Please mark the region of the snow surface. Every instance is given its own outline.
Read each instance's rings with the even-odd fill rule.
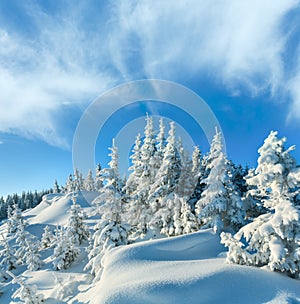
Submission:
[[[37,286],[37,293],[44,295],[45,303],[111,303],[125,304],[158,303],[168,304],[197,303],[300,303],[300,281],[289,278],[279,273],[275,273],[266,268],[262,269],[253,267],[225,264],[225,257],[224,248],[220,243],[219,237],[210,230],[204,230],[189,235],[142,242],[112,249],[104,257],[104,270],[101,280],[93,285],[91,275],[83,270],[87,260],[85,249],[89,244],[84,243],[81,248],[81,254],[68,270],[60,271],[54,271],[50,260],[51,248],[42,253],[44,262],[41,270],[35,271],[28,271],[21,267],[12,272],[17,276],[22,275],[26,284]],[[71,204],[72,195],[56,195],[46,195],[43,202],[35,208],[24,213],[30,225],[28,230],[39,237],[46,224],[52,226],[67,223],[68,216],[67,212]],[[0,285],[0,291],[4,293],[0,297],[0,303],[20,303],[18,299],[12,300],[11,296],[19,286],[10,282]],[[88,212],[90,207],[82,195],[77,193],[77,202]],[[87,221],[91,225],[95,223],[95,219]],[[0,230],[6,229],[4,224]]]

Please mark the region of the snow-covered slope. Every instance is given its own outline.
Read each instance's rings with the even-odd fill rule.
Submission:
[[[264,303],[277,298],[275,303],[297,303],[300,298],[299,281],[288,278],[280,274],[257,268],[225,264],[221,252],[224,250],[219,243],[219,237],[213,234],[211,229],[188,235],[166,239],[144,242],[114,249],[105,256],[104,264],[105,266],[101,282],[99,283],[86,294],[79,297],[82,302],[87,295],[93,303],[116,303],[121,304],[158,303]]]
[[[219,236],[213,234],[211,230],[205,230],[184,236],[142,242],[113,249],[106,254],[103,261],[104,269],[101,280],[93,286],[91,274],[83,270],[87,261],[86,242],[81,245],[81,253],[71,267],[62,271],[53,271],[50,257],[52,248],[41,253],[44,263],[40,271],[27,271],[23,266],[12,272],[17,276],[22,276],[27,284],[37,286],[37,294],[44,294],[45,303],[116,303],[120,304],[163,303],[181,304],[188,303],[300,303],[300,281],[289,278],[281,274],[258,268],[225,264],[224,249],[220,243]],[[47,195],[40,205],[24,214],[30,225],[27,229],[32,233],[39,237],[45,225],[65,224],[68,220],[68,210],[71,204],[71,194],[67,195]],[[18,299],[10,299],[19,285],[8,282],[0,285],[0,291],[4,293],[0,298],[0,303],[18,303]],[[91,208],[82,195],[77,193],[77,202],[87,211]],[[87,222],[92,225],[96,219],[91,219]],[[97,194],[91,193],[91,199]],[[5,224],[0,229],[5,231]]]

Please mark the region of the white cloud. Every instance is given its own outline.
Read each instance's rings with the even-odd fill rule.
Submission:
[[[241,86],[247,87],[253,95],[269,89],[273,95],[280,91],[284,91],[292,97],[290,111],[300,118],[300,96],[299,83],[300,67],[291,75],[286,75],[283,54],[286,50],[286,43],[289,38],[289,31],[283,31],[284,20],[289,12],[299,5],[299,1],[283,1],[279,0],[255,1],[177,1],[116,1],[113,6],[104,5],[92,7],[86,2],[64,2],[65,7],[50,14],[34,4],[24,7],[28,14],[34,27],[34,34],[27,34],[17,29],[13,30],[0,23],[0,101],[0,132],[8,132],[41,139],[51,144],[66,147],[69,142],[61,131],[62,122],[57,119],[66,106],[85,105],[105,89],[123,81],[145,77],[175,80],[184,75],[195,76],[207,73],[226,85],[232,94],[237,94]]]
[[[289,20],[285,19],[289,13],[299,5],[299,1],[238,1],[194,1],[175,1],[133,2],[123,1],[119,8],[119,25],[113,46],[116,51],[118,43],[126,46],[133,36],[141,45],[143,64],[143,68],[148,77],[153,77],[174,79],[178,75],[209,73],[222,82],[235,94],[240,86],[247,87],[254,96],[267,89],[273,96],[284,89],[288,93],[293,93],[282,85],[287,81],[284,69],[284,61],[283,54],[286,49],[286,43],[289,38],[289,31],[284,27]],[[133,52],[131,48],[127,48],[125,53],[123,48],[115,57],[118,66],[122,71],[124,75],[128,75],[128,66],[124,65],[129,52]]]
[[[102,54],[93,44],[96,40],[87,41],[78,28],[80,24],[72,23],[67,19],[62,18],[60,23],[53,17],[47,15],[37,7],[31,7],[33,17],[39,33],[34,36],[34,42],[27,37],[16,32],[10,32],[2,28],[0,32],[0,131],[41,139],[53,145],[64,147],[69,147],[70,139],[66,139],[58,129],[61,124],[57,118],[61,111],[66,109],[66,105],[72,106],[86,104],[96,97],[102,91],[112,84],[113,80],[108,73],[104,74],[95,67],[104,65],[104,60],[98,60]],[[68,118],[68,113],[64,113],[65,122]]]

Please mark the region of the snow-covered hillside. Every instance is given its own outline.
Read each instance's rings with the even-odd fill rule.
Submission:
[[[11,272],[18,278],[23,277],[25,285],[31,286],[36,285],[36,293],[42,295],[47,303],[116,303],[120,304],[149,303],[266,303],[300,303],[300,286],[299,281],[269,270],[251,267],[225,264],[225,250],[220,243],[219,235],[214,234],[210,229],[182,236],[146,241],[115,248],[107,252],[103,261],[104,268],[100,282],[92,283],[92,277],[84,268],[87,262],[86,248],[89,242],[83,242],[80,246],[80,254],[67,270],[54,271],[50,258],[52,249],[47,249],[41,252],[43,264],[40,270],[30,271],[21,266]],[[52,228],[59,224],[64,224],[68,222],[68,211],[72,203],[72,195],[52,194],[46,196],[41,204],[23,214],[29,224],[26,229],[35,236],[40,237],[44,227],[49,224]],[[0,303],[21,303],[18,298],[12,299],[13,295],[19,286],[9,280],[1,284],[1,290]],[[78,191],[76,200],[88,213],[91,208],[82,195]],[[7,225],[3,224],[0,229],[3,235]],[[95,220],[89,218],[88,225],[93,225]],[[89,193],[91,199],[98,194]]]

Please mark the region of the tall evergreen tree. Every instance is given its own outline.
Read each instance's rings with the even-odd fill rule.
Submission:
[[[153,214],[151,222],[151,226],[154,231],[160,230],[161,223],[166,223],[162,225],[164,226],[168,225],[166,219],[172,217],[170,209],[168,206],[170,202],[168,196],[174,193],[180,177],[181,166],[181,162],[179,152],[177,148],[175,133],[175,126],[174,122],[171,122],[170,125],[169,135],[167,139],[167,144],[164,155],[163,162],[157,174],[156,178],[156,182],[152,185],[149,198],[151,206],[151,213]]]
[[[137,238],[139,236],[144,237],[148,230],[149,215],[149,190],[155,179],[157,167],[155,159],[157,155],[156,140],[152,117],[147,116],[143,142],[142,143],[140,137],[137,137],[132,157],[133,165],[132,167],[133,171],[128,178],[126,186],[126,193],[130,195],[130,201],[127,214],[128,218],[128,221],[131,225]]]
[[[87,176],[84,181],[84,189],[88,191],[95,191],[96,189],[96,187],[92,172],[92,170],[89,170]]]
[[[68,193],[70,193],[76,190],[76,186],[74,181],[73,178],[72,174],[71,173],[68,177],[68,179],[65,186],[65,191]]]
[[[102,169],[100,164],[98,164],[96,168],[95,179],[95,186],[96,190],[100,191],[99,190],[103,187],[103,180],[102,173]]]
[[[203,170],[201,162],[201,152],[198,146],[195,146],[193,151],[192,158],[191,180],[192,193],[188,201],[188,202],[191,207],[191,211],[194,212],[195,208],[195,205],[200,198],[203,191],[203,184],[201,183],[204,178],[203,174]]]
[[[212,227],[216,232],[225,229],[239,229],[244,223],[245,213],[241,199],[238,192],[237,192],[228,175],[228,161],[222,150],[222,140],[220,132],[216,131],[216,135],[214,136],[208,158],[207,167],[210,171],[208,177],[201,181],[206,184],[206,187],[202,194],[200,199],[196,204],[196,211],[199,217],[202,227]]]
[[[53,188],[53,193],[60,193],[60,188],[57,182],[57,180],[55,180]]]
[[[95,276],[95,280],[101,279],[100,278],[102,270],[101,260],[106,251],[113,247],[125,244],[127,244],[129,226],[121,220],[124,213],[124,209],[122,195],[122,185],[119,178],[118,169],[118,151],[113,140],[113,146],[110,154],[111,160],[109,163],[109,168],[105,169],[105,184],[101,190],[100,190],[98,211],[101,215],[101,219],[95,228],[96,231],[93,236],[93,244],[91,244],[91,250],[89,254],[89,261],[85,269],[91,269],[91,273]]]
[[[156,137],[156,150],[154,156],[154,161],[155,159],[154,166],[154,174],[156,175],[162,164],[165,149],[166,145],[165,131],[165,127],[163,118],[160,118],[159,121],[159,129],[158,133]]]
[[[178,150],[180,157],[181,168],[180,173],[180,177],[175,189],[175,191],[179,196],[188,198],[191,197],[194,191],[194,187],[195,187],[193,179],[192,168],[193,170],[193,164],[188,152],[184,149],[183,144],[181,138],[179,138],[178,141]]]
[[[142,143],[140,134],[138,134],[135,141],[135,144],[132,151],[132,155],[130,156],[132,164],[129,168],[130,174],[126,182],[125,189],[126,194],[130,196],[134,196],[138,195],[138,188],[140,179],[143,173],[143,168],[141,160],[141,147]]]
[[[296,166],[295,159],[288,153],[295,148],[284,149],[285,138],[279,139],[276,132],[272,131],[269,136],[265,139],[263,146],[258,150],[260,155],[258,159],[258,165],[253,174],[247,181],[250,185],[255,185],[257,192],[261,197],[263,205],[267,212],[257,218],[251,223],[241,228],[239,232],[232,236],[229,234],[222,234],[222,242],[230,249],[226,261],[248,265],[269,266],[271,270],[278,270],[284,272],[291,276],[298,276],[300,271],[300,226],[299,221],[300,217],[299,208],[295,206],[293,198],[295,194],[294,189],[299,186],[300,178],[299,180],[300,170]]]
[[[79,191],[84,189],[84,180],[81,172],[76,168],[74,174],[74,179],[73,183],[75,188],[75,191]]]
[[[173,192],[174,192],[179,180],[181,171],[181,164],[180,155],[177,147],[176,140],[175,126],[174,122],[171,122],[170,125],[169,135],[167,139],[167,144],[164,155],[163,162],[157,174],[155,183],[152,186],[150,192],[150,201],[155,201],[160,198],[164,197]]]

